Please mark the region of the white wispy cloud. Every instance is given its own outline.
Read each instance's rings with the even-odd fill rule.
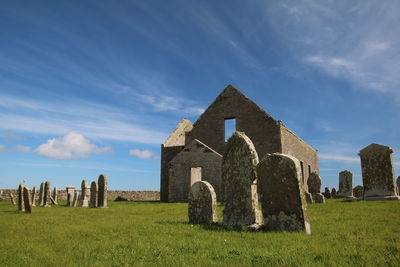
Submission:
[[[35,153],[45,157],[59,159],[63,160],[68,159],[73,159],[86,158],[92,153],[101,155],[107,153],[112,149],[109,147],[99,147],[93,144],[86,138],[81,134],[72,132],[62,137],[48,140],[47,143],[43,144],[36,148]]]
[[[11,142],[17,140],[23,139],[24,138],[20,136],[15,133],[16,132],[11,130],[8,130],[4,131],[2,138],[7,142]]]
[[[308,64],[332,76],[349,81],[354,89],[393,95],[395,99],[400,100],[400,75],[400,44],[400,27],[394,27],[400,23],[398,12],[400,5],[398,1],[389,1],[379,2],[371,0],[364,0],[347,2],[339,5],[336,1],[324,2],[313,0],[304,0],[296,1],[284,0],[275,5],[268,4],[269,21],[279,35],[293,51],[298,58]]]
[[[328,160],[340,161],[355,162],[360,162],[360,159],[357,157],[352,157],[340,155],[324,154],[319,154],[319,158],[321,159]]]
[[[28,146],[16,145],[15,148],[15,150],[26,153],[30,152],[31,148]]]
[[[144,159],[158,159],[158,158],[152,151],[146,150],[135,149],[131,149],[129,152],[130,155],[138,157]]]

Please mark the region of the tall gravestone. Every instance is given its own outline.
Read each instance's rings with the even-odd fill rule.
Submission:
[[[78,191],[75,191],[73,199],[72,207],[73,205],[73,207],[77,207],[79,200],[79,198],[80,196]]]
[[[44,197],[45,183],[42,182],[40,186],[39,193],[39,206],[44,206]]]
[[[199,181],[194,183],[191,187],[188,198],[188,211],[189,223],[213,223],[217,222],[217,204],[216,195],[214,189],[211,184],[205,181]]]
[[[107,208],[107,179],[106,175],[102,174],[101,174],[98,179],[98,194],[97,207],[100,208]]]
[[[47,181],[44,184],[44,191],[43,202],[44,200],[43,205],[45,207],[50,207],[50,196],[51,194],[50,183],[51,182]]]
[[[317,203],[323,203],[325,202],[325,198],[324,197],[321,193],[321,186],[322,182],[320,176],[315,172],[313,172],[309,174],[309,179],[308,177],[307,183],[309,191],[313,197],[316,204]]]
[[[87,182],[86,180],[83,180],[81,184],[81,196],[79,204],[80,207],[88,207],[89,205],[90,187]]]
[[[257,179],[256,167],[258,163],[258,156],[253,143],[243,132],[235,131],[233,135],[228,139],[222,161],[222,184],[224,194],[223,199],[224,204],[223,215],[223,225],[260,225],[262,216],[258,206]]]
[[[354,198],[353,193],[353,175],[350,171],[346,170],[339,172],[339,190],[337,193],[336,197],[341,198]]]
[[[396,194],[394,172],[392,158],[393,149],[389,147],[378,144],[371,144],[360,151],[359,154],[361,161],[362,172],[364,192],[364,200],[399,200],[400,197]]]
[[[23,192],[24,206],[25,212],[30,213],[32,213],[32,207],[31,194],[30,190],[26,187],[23,188]]]
[[[73,206],[73,202],[75,193],[75,187],[73,186],[68,186],[66,187],[67,197],[67,202],[66,206],[68,207],[72,207]]]
[[[97,198],[98,190],[98,186],[96,181],[94,181],[91,183],[90,194],[90,200],[89,207],[92,208],[96,208],[97,206]]]
[[[308,218],[304,187],[302,187],[300,162],[295,158],[291,156],[278,153],[268,154],[260,161],[257,168],[257,172],[259,191],[261,195],[262,211],[264,219],[264,225],[265,229],[275,231],[304,231],[309,234],[311,233],[310,223]]]
[[[54,202],[57,203],[58,201],[58,191],[57,187],[54,187],[53,190],[52,197]]]
[[[35,201],[36,203],[37,189],[35,185],[32,190],[32,195],[31,199],[32,203],[32,207],[36,206]]]
[[[21,211],[25,211],[25,208],[23,195],[24,187],[26,187],[22,184],[20,184],[18,190],[18,210]]]

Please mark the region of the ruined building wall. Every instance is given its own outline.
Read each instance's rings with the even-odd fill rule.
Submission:
[[[302,166],[302,180],[306,190],[308,190],[307,181],[309,176],[311,172],[317,172],[319,175],[318,152],[306,143],[287,128],[283,125],[280,126],[281,132],[281,137],[282,153],[296,157],[300,162]]]
[[[201,168],[199,180],[206,181],[210,183],[213,186],[219,200],[220,195],[221,169],[222,156],[197,140],[194,140],[190,145],[186,146],[184,150],[177,155],[169,164],[169,189],[168,202],[187,202],[189,192],[191,185],[191,168]]]
[[[280,152],[280,132],[279,123],[244,95],[232,86],[230,84],[216,99],[194,124],[192,131],[187,133],[186,144],[190,143],[192,140],[197,139],[204,143],[222,155],[225,147],[225,119],[236,118],[236,130],[244,132],[253,142],[257,151],[259,157],[261,158],[267,153]]]

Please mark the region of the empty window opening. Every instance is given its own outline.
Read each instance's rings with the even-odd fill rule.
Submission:
[[[194,167],[190,170],[191,172],[190,181],[190,185],[191,187],[194,183],[202,180],[202,172],[201,167]]]
[[[302,179],[303,185],[305,183],[304,174],[304,170],[303,163],[304,162],[300,161],[301,171]]]
[[[231,137],[236,130],[236,118],[228,118],[226,119],[225,120],[225,131],[224,129],[225,135],[225,142]]]

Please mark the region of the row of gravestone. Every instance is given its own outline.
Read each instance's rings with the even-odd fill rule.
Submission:
[[[67,186],[67,206],[72,207],[77,206],[78,202],[80,207],[94,207],[107,208],[107,179],[106,175],[102,174],[99,177],[98,182],[94,181],[92,182],[91,187],[88,187],[86,180],[82,180],[82,187],[81,194],[75,191],[75,187]],[[35,202],[37,193],[36,187],[33,187],[32,191],[24,185],[20,183],[18,190],[18,211],[32,213],[32,207],[36,206]],[[50,202],[54,205],[58,205],[57,201],[58,191],[56,186],[51,194],[50,183],[51,182],[47,181],[41,184],[39,192],[38,205],[42,207],[50,207]],[[10,192],[10,201],[15,205],[14,195]],[[89,201],[89,196],[90,198],[90,204]]]
[[[260,162],[252,141],[244,133],[236,131],[227,142],[222,163],[222,202],[224,206],[222,226],[249,226],[252,230],[262,227],[267,230],[275,231],[279,230],[311,232],[310,224],[307,213],[305,191],[301,181],[301,171],[300,162],[294,157],[278,153],[267,154]],[[200,181],[193,184],[190,190],[188,198],[188,215],[190,223],[217,223],[217,216],[216,209],[217,205],[215,192],[211,184],[205,181]],[[258,194],[260,197],[262,210],[259,207]]]
[[[83,180],[81,184],[81,193],[75,190],[75,186],[70,186],[66,187],[67,195],[67,207],[74,207],[78,206],[80,207],[103,208],[107,208],[107,179],[106,175],[102,174],[98,177],[98,182],[94,181],[92,182],[89,188],[87,181]]]

